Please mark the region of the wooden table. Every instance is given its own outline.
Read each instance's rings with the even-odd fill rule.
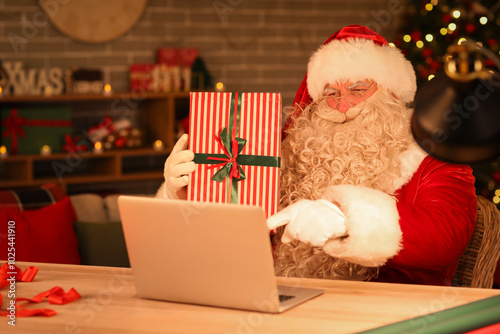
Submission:
[[[137,297],[130,269],[17,262],[18,266],[23,270],[30,265],[38,266],[39,271],[33,283],[16,283],[16,297],[31,298],[43,291],[59,286],[66,291],[73,287],[82,295],[81,299],[66,305],[52,305],[47,302],[31,305],[25,308],[48,308],[56,310],[58,314],[51,317],[25,317],[16,319],[16,327],[8,326],[6,318],[0,320],[0,333],[9,333],[183,333],[353,333],[422,315],[500,294],[500,290],[495,290],[360,282],[278,278],[278,283],[326,289],[325,294],[281,314],[268,314],[141,299]],[[5,288],[1,290],[4,297],[4,308],[9,300]]]

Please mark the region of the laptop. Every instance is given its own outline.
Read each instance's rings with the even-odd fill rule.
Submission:
[[[121,195],[118,199],[119,209],[128,253],[138,296],[144,298],[175,302],[257,311],[267,313],[280,313],[306,301],[322,294],[324,290],[306,288],[298,286],[278,286],[276,282],[269,231],[267,227],[264,211],[260,207],[231,204],[224,204]]]

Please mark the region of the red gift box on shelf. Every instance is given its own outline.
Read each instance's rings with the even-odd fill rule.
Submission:
[[[190,138],[189,147],[195,154],[196,168],[191,177],[188,187],[188,200],[253,205],[262,207],[268,217],[277,212],[279,201],[281,126],[281,96],[277,93],[224,93],[192,92],[190,96]]]
[[[157,50],[157,61],[159,65],[160,76],[162,77],[162,89],[167,92],[172,91],[189,91],[191,87],[191,70],[194,63],[199,54],[199,50],[196,48],[161,48]]]
[[[161,76],[163,79],[163,83],[162,87],[164,91],[169,92],[173,91],[177,92],[181,90],[181,72],[180,53],[178,48],[161,48],[157,50],[157,60]]]
[[[161,80],[160,75],[159,68],[157,64],[132,64],[130,67],[130,87],[131,91],[152,91],[156,92],[161,91]]]
[[[159,48],[157,51],[157,60],[158,64],[164,64],[170,67],[179,66],[180,66],[180,52],[178,48]]]

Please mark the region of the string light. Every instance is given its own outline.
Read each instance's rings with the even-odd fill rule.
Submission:
[[[498,190],[495,190],[495,196],[499,196],[500,198],[500,189],[496,189]]]
[[[460,45],[467,40],[465,39],[467,38],[461,38],[458,40],[458,44]]]
[[[432,80],[435,76],[434,74],[430,74],[428,77],[428,81]]]
[[[438,0],[431,0],[431,4],[434,6],[437,6],[438,2]]]
[[[411,40],[411,36],[407,34],[408,35],[404,35],[403,40],[406,42],[410,42]]]
[[[447,28],[444,28],[444,27],[440,29],[441,36],[442,34],[443,36],[447,34],[448,32]]]
[[[487,17],[484,16],[479,19],[480,24],[485,25],[488,21]]]
[[[432,42],[434,38],[432,34],[427,34],[425,37],[425,38],[428,42]]]
[[[416,45],[418,48],[422,48],[424,45],[425,44],[421,41],[417,41],[416,44]]]
[[[432,11],[432,10],[434,6],[430,3],[429,3],[425,5],[425,9],[428,11]]]
[[[451,31],[457,30],[456,29],[457,27],[455,23],[451,23],[448,25],[448,29]]]
[[[390,48],[391,47],[395,47],[395,44],[391,42],[392,43],[389,43]]]
[[[500,197],[496,196],[494,196],[492,200],[494,204],[499,204],[500,202]]]
[[[461,12],[458,10],[454,10],[452,14],[453,17],[457,19],[461,16]]]

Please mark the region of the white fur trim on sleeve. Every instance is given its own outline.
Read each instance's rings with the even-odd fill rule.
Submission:
[[[330,239],[324,244],[323,249],[329,255],[344,259],[350,262],[372,267],[382,266],[389,259],[396,255],[401,248],[402,234],[399,224],[399,216],[394,198],[383,192],[365,187],[349,185],[330,186],[325,193],[324,198],[339,205],[346,217],[346,229],[348,236],[344,238]]]
[[[401,175],[399,178],[395,179],[393,183],[394,187],[393,192],[399,189],[410,181],[424,159],[428,154],[415,142],[413,142],[406,151],[402,152],[399,157],[401,162]]]

